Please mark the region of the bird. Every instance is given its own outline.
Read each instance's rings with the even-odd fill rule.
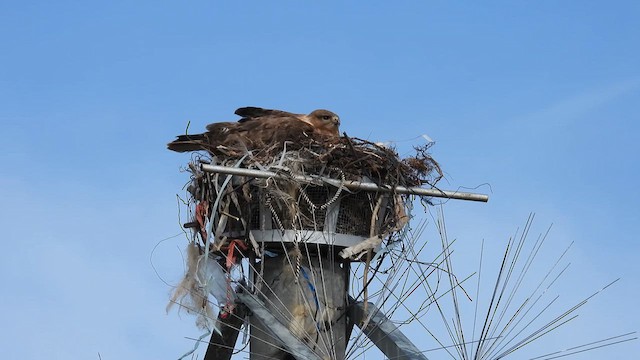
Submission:
[[[297,114],[279,110],[268,109],[257,107],[243,107],[236,110],[235,114],[242,118],[236,122],[220,122],[207,125],[205,133],[180,135],[166,146],[169,150],[180,152],[207,150],[214,153],[241,153],[254,150],[260,150],[282,145],[286,142],[300,144],[310,139],[321,141],[339,137],[340,117],[334,113],[328,110],[321,109],[315,110],[308,114]]]

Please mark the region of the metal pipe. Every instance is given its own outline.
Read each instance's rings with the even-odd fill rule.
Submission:
[[[282,175],[275,172],[252,169],[227,167],[223,166],[207,164],[202,164],[201,169],[206,172],[253,177],[256,178],[273,178],[285,180],[290,179],[318,184],[325,183],[337,187],[342,186],[352,190],[391,192],[402,194],[410,194],[414,195],[475,201],[484,202],[488,201],[489,195],[473,193],[454,191],[447,191],[435,189],[428,189],[417,187],[410,187],[398,186],[394,187],[388,186],[380,186],[374,183],[369,183],[353,181],[343,181],[319,176],[289,175]]]
[[[254,295],[247,293],[241,292],[236,294],[239,300],[251,310],[251,316],[259,320],[262,324],[262,328],[270,332],[273,337],[281,342],[282,346],[296,359],[317,360],[323,359],[311,349],[308,344],[299,339],[292,334],[288,327],[281,323],[279,319],[269,310],[263,302]],[[253,358],[254,354],[261,358],[260,353],[252,353],[251,358]]]
[[[389,359],[404,360],[427,360],[427,358],[390,319],[371,302],[367,303],[368,311],[365,311],[364,302],[355,302],[353,298],[349,295],[350,303],[350,315],[354,324],[358,326],[361,330],[371,341]]]

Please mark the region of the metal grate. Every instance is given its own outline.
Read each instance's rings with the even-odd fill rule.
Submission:
[[[340,208],[338,214],[338,218],[336,226],[336,233],[348,234],[366,237],[368,237],[370,232],[370,224],[372,216],[371,200],[369,194],[365,192],[358,192],[360,193],[348,194],[340,199]]]
[[[297,193],[299,215],[301,223],[293,224],[287,211],[273,201],[273,207],[279,220],[286,229],[299,228],[301,224],[303,230],[311,230],[322,231],[328,229],[337,233],[368,237],[370,232],[370,223],[372,216],[372,196],[366,192],[350,193],[344,192],[334,205],[340,207],[330,210],[333,206],[324,206],[334,196],[335,188],[326,186],[309,186],[302,188],[303,193]],[[268,207],[260,204],[266,204],[266,195],[258,188],[252,188],[252,199],[249,207],[251,212],[250,223],[250,228],[258,230],[263,229],[279,229],[278,223]],[[332,223],[325,227],[325,221],[331,221],[327,215],[327,211],[337,211],[337,218],[335,228]],[[261,228],[261,217],[265,223]]]
[[[323,230],[326,218],[326,208],[320,208],[330,200],[330,193],[329,188],[321,186],[307,186],[300,190],[304,192],[299,195],[299,203],[300,213],[302,220],[303,229],[321,231]]]

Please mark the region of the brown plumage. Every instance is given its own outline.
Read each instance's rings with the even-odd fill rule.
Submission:
[[[186,135],[179,135],[176,140],[167,145],[170,150],[180,152],[206,150],[216,153],[241,153],[253,150],[265,149],[280,145],[287,141],[297,144],[309,139],[320,140],[324,138],[339,136],[339,128],[340,121],[337,115],[327,110],[316,110],[307,115],[253,107],[246,107],[236,109],[235,113],[243,118],[236,122],[227,122],[213,123],[206,126],[207,132],[202,134]]]

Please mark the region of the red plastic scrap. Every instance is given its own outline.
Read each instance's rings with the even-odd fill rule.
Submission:
[[[206,227],[206,223],[208,219],[208,210],[209,208],[208,201],[204,200],[206,201],[202,201],[196,205],[195,214],[196,221],[198,222],[201,236],[203,241],[206,241],[207,237]]]

